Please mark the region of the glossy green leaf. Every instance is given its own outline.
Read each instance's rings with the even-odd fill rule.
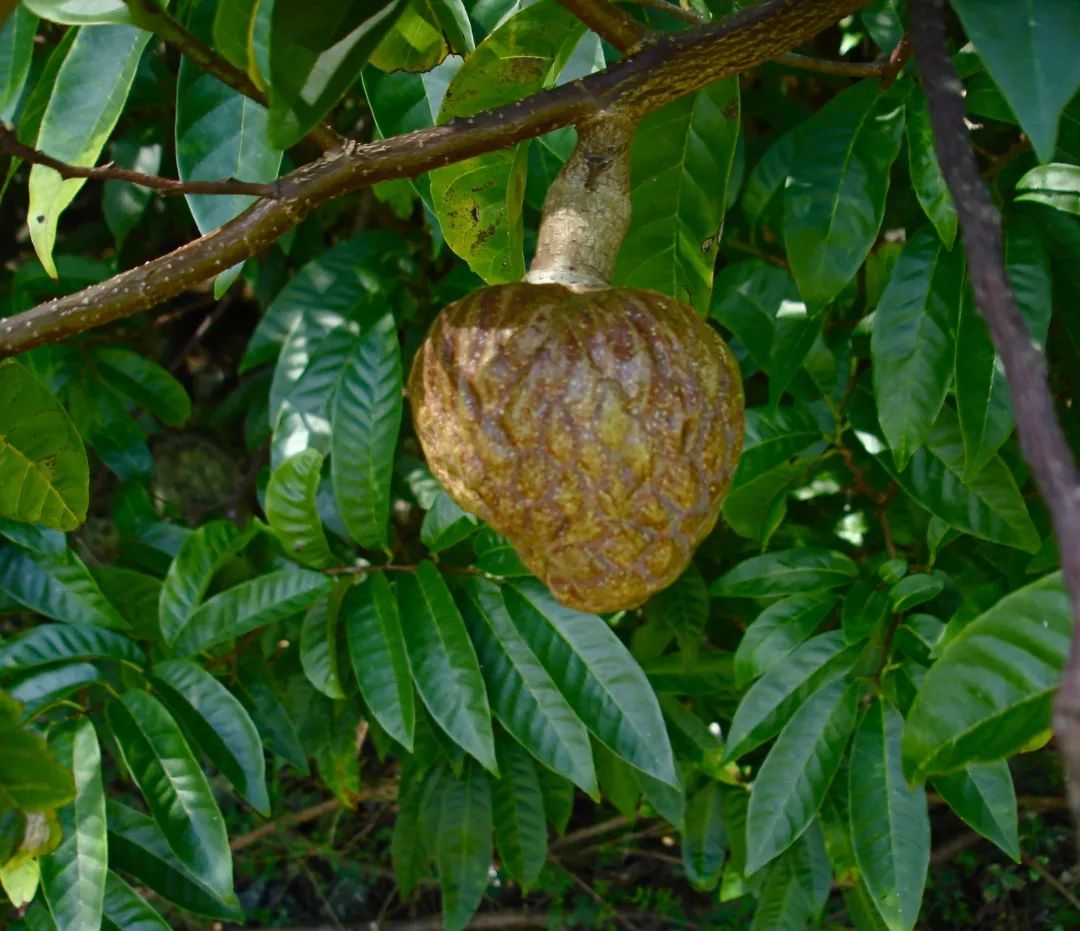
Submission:
[[[809,637],[836,605],[836,595],[816,593],[790,595],[765,608],[745,631],[734,656],[734,679],[736,686],[743,686],[771,669],[801,643]]]
[[[38,132],[36,147],[69,164],[91,166],[96,162],[122,111],[141,54],[151,34],[129,26],[115,25],[81,26],[60,68]],[[34,164],[29,177],[29,225],[32,242],[42,265],[53,278],[58,276],[52,255],[59,217],[85,183],[85,179],[63,179],[55,169]]]
[[[105,182],[102,195],[102,209],[106,223],[116,242],[118,249],[122,248],[131,234],[143,220],[154,197],[154,191],[125,181],[110,180]],[[163,145],[147,135],[135,132],[129,135],[114,137],[110,145],[110,158],[117,166],[130,169],[150,175],[160,175],[163,152]]]
[[[984,63],[1029,137],[1041,162],[1049,161],[1053,155],[1061,111],[1080,87],[1080,61],[1072,53],[1072,38],[1080,33],[1080,9],[1070,0],[1030,0],[1019,9],[1007,0],[953,0],[952,5]]]
[[[897,90],[883,92],[872,78],[841,92],[795,131],[795,150],[784,196],[784,239],[796,284],[813,314],[833,300],[854,276],[877,237],[882,222],[891,165],[899,151],[903,125],[902,98]]]
[[[955,204],[945,182],[937,157],[926,95],[920,87],[914,87],[908,96],[906,103],[905,138],[907,143],[910,175],[916,196],[924,212],[933,225],[944,248],[952,250],[956,237],[958,222]]]
[[[1045,204],[1063,212],[1080,215],[1080,166],[1063,163],[1051,163],[1033,168],[1018,181],[1016,187],[1018,200]]]
[[[59,807],[74,798],[75,789],[71,772],[57,761],[42,738],[21,726],[21,705],[0,691],[0,743],[4,748],[4,753],[0,755],[0,807],[21,811],[42,811]]]
[[[804,702],[784,727],[755,777],[748,811],[746,873],[753,873],[787,849],[811,824],[839,768],[857,719],[859,687],[840,679],[824,685]]]
[[[131,24],[132,20],[126,4],[121,0],[23,0],[24,5],[38,16],[57,23],[68,25]]]
[[[1018,751],[1050,726],[1051,701],[1059,683],[1073,625],[1060,573],[1054,573],[1006,596],[961,630],[923,678],[908,717],[904,735],[904,767],[909,778],[923,781],[929,773],[948,772],[973,763],[992,762]]]
[[[106,713],[126,768],[138,787],[155,821],[176,858],[220,898],[227,900],[232,894],[232,863],[224,821],[207,780],[175,721],[160,702],[145,692],[129,691],[107,705]]]
[[[342,591],[331,590],[328,596],[313,603],[306,612],[301,626],[300,641],[300,654],[301,664],[308,681],[321,693],[332,699],[345,699],[338,659],[338,635],[339,609]]]
[[[711,891],[719,881],[727,847],[727,834],[724,816],[724,790],[719,783],[710,780],[689,797],[681,832],[681,846],[683,866],[689,880],[697,891]]]
[[[487,580],[469,579],[464,587],[463,614],[484,675],[493,711],[505,728],[539,760],[595,797],[598,791],[587,731],[510,617],[499,588]]]
[[[849,589],[845,597],[841,613],[841,628],[845,643],[850,644],[857,643],[869,636],[890,610],[890,601],[887,593],[879,590],[872,582],[860,580]]]
[[[20,670],[53,663],[77,659],[95,659],[120,661],[141,669],[145,665],[146,657],[142,650],[127,637],[95,625],[74,623],[70,624],[40,624],[15,637],[0,644],[0,670]]]
[[[639,804],[642,794],[641,788],[636,778],[634,769],[600,742],[595,741],[593,746],[595,767],[603,797],[628,821],[635,821],[639,815]]]
[[[432,506],[425,515],[420,532],[421,540],[430,550],[435,551],[446,549],[467,538],[477,531],[480,525],[479,519],[461,509],[445,492],[440,490]]]
[[[84,563],[70,549],[59,555],[36,553],[11,545],[0,547],[0,589],[30,610],[66,623],[94,625],[105,628],[125,629],[128,625],[103,595]]]
[[[366,704],[382,728],[408,750],[412,751],[415,722],[414,696],[411,675],[396,599],[384,574],[373,574],[348,588],[340,608],[340,619],[345,628],[352,668]]]
[[[988,838],[1016,862],[1020,862],[1017,802],[1012,778],[1008,765],[1004,760],[992,763],[974,764],[958,772],[935,776],[932,781],[934,787],[954,812],[975,831]]]
[[[41,859],[41,883],[50,912],[59,928],[97,928],[102,921],[107,865],[106,813],[100,749],[96,732],[91,721],[87,719],[79,723],[73,722],[51,735],[50,742],[61,765],[70,768],[74,775],[76,793],[73,803],[60,810],[59,815],[63,838],[58,848]]]
[[[905,779],[901,759],[901,737],[905,723],[897,710],[879,700],[871,704],[856,731],[851,754],[849,792],[852,841],[856,861],[876,907],[890,931],[911,931],[918,917],[930,858],[930,825],[925,792],[922,788],[910,788]]]
[[[260,814],[269,816],[270,804],[266,789],[264,756],[261,740],[254,724],[242,705],[221,682],[200,666],[187,660],[170,660],[154,665],[152,681],[164,704],[194,739],[210,761]]]
[[[727,78],[685,95],[648,115],[638,125],[631,147],[631,224],[621,248],[612,278],[616,285],[657,291],[671,296],[703,312],[708,308],[719,235],[727,201],[727,191],[739,130],[739,84],[737,78]]]
[[[705,629],[709,616],[709,597],[708,590],[700,571],[692,562],[673,583],[650,598],[642,608],[647,622],[662,625],[674,634],[684,652],[689,656],[695,656],[705,636]]]
[[[491,782],[492,808],[494,819],[495,838],[500,858],[508,876],[518,882],[526,894],[534,887],[547,858],[547,830],[543,795],[533,759],[525,749],[513,739],[504,737],[497,742],[497,752],[501,777]]]
[[[487,695],[476,654],[462,618],[442,577],[430,562],[421,562],[415,573],[404,574],[398,583],[398,594],[404,638],[417,689],[426,707],[440,727],[460,746],[494,774],[497,768]]]
[[[926,227],[909,240],[895,266],[876,311],[871,342],[874,388],[880,423],[898,468],[903,470],[912,455],[924,442],[940,412],[951,380],[957,318],[965,281],[964,257],[960,249],[948,253],[938,237]]]
[[[242,70],[249,71],[255,64],[254,50],[252,44],[254,23],[261,0],[232,0],[232,2],[217,4],[212,30],[214,47],[231,63]]]
[[[0,536],[24,548],[38,553],[58,555],[63,553],[67,548],[67,540],[65,534],[57,530],[6,518],[0,518]]]
[[[742,209],[751,225],[756,226],[766,223],[771,224],[778,219],[782,209],[782,199],[795,151],[795,132],[789,131],[780,136],[764,153],[747,177],[742,194]]]
[[[425,72],[438,65],[449,52],[449,44],[441,28],[430,0],[409,0],[396,21],[371,53],[370,62],[375,67],[387,71]]]
[[[493,819],[489,774],[467,761],[460,779],[448,774],[438,781],[429,807],[435,819],[431,826],[432,844],[443,896],[443,927],[449,931],[460,931],[465,928],[478,906],[487,887],[492,855],[492,839]]]
[[[242,681],[233,686],[233,690],[251,717],[267,749],[296,768],[303,776],[309,773],[306,753],[294,723],[272,687],[264,678],[253,678],[247,668]]]
[[[38,25],[38,19],[25,4],[18,4],[0,29],[0,119],[10,123],[23,91],[31,66],[34,38]]]
[[[331,583],[327,576],[306,570],[280,570],[260,576],[227,589],[212,597],[193,612],[187,622],[178,632],[170,652],[177,657],[189,656],[266,625],[303,611],[329,591]]]
[[[265,510],[271,527],[289,556],[304,565],[317,569],[325,569],[333,564],[333,557],[317,510],[316,497],[324,456],[315,449],[307,449],[289,458],[274,470],[267,487],[265,499]]]
[[[857,568],[850,558],[839,552],[810,547],[803,547],[796,549],[778,551],[747,559],[723,575],[710,586],[712,595],[727,597],[769,597],[827,590],[847,583],[857,575]]]
[[[829,863],[819,827],[815,823],[783,854],[774,862],[761,885],[750,931],[802,931],[808,926],[814,926],[828,898],[830,887]]]
[[[0,517],[36,522],[61,530],[72,530],[85,520],[88,503],[88,464],[82,440],[66,411],[44,385],[17,361],[9,360],[0,361]]]
[[[548,822],[560,836],[565,835],[574,808],[575,792],[573,783],[559,775],[545,766],[541,766],[536,768],[542,791],[546,818]]]
[[[390,506],[390,483],[395,448],[402,415],[402,366],[394,319],[389,313],[370,326],[363,328],[344,371],[334,405],[331,447],[331,479],[342,518],[355,540],[363,546],[375,548],[386,546]]]
[[[104,919],[101,931],[169,931],[170,927],[156,910],[122,879],[116,873],[109,871],[106,876],[104,907]]]
[[[256,528],[241,530],[235,524],[225,521],[213,521],[198,528],[184,541],[169,568],[161,589],[159,605],[159,614],[162,636],[166,643],[174,642],[203,599],[215,574],[256,535]]]
[[[23,712],[26,717],[32,717],[49,705],[62,700],[82,688],[103,678],[101,671],[96,667],[87,663],[70,663],[64,665],[47,668],[35,674],[22,678],[8,689],[10,696],[23,705]]]
[[[399,805],[391,840],[391,859],[395,878],[401,898],[406,901],[426,872],[432,858],[429,850],[430,826],[423,823],[422,799],[423,793],[430,784],[430,779],[424,787],[413,785],[399,795]]]
[[[104,380],[168,425],[177,426],[187,421],[191,413],[191,402],[183,386],[162,366],[131,350],[113,346],[95,348],[93,358]]]
[[[933,574],[919,573],[905,577],[893,585],[888,592],[892,603],[892,610],[897,613],[903,613],[918,605],[931,600],[941,593],[944,587],[944,579],[941,575]]]

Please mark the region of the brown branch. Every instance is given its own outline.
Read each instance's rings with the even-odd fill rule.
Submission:
[[[1022,450],[1049,509],[1057,539],[1074,618],[1080,619],[1080,482],[1073,457],[1059,424],[1047,378],[1047,364],[1044,352],[1034,343],[1019,310],[1005,270],[1000,216],[982,179],[966,125],[961,83],[948,52],[944,20],[944,0],[911,0],[911,36],[928,100],[939,162],[956,206],[978,309],[987,324],[1005,371]],[[1076,627],[1055,706],[1053,724],[1065,763],[1067,793],[1075,824],[1080,824],[1080,627]]]
[[[619,50],[624,52],[637,46],[648,40],[653,32],[607,0],[557,0],[560,4],[588,26],[596,34]]]
[[[1080,898],[1065,885],[1062,881],[1039,862],[1038,858],[1022,853],[1021,856],[1023,863],[1035,872],[1044,880],[1075,909],[1080,913]]]
[[[684,95],[761,63],[809,38],[862,5],[863,0],[771,0],[716,23],[660,37],[632,55],[591,76],[473,117],[363,145],[352,143],[279,179],[279,200],[261,200],[226,225],[162,257],[96,285],[0,321],[0,358],[129,316],[172,297],[251,256],[297,225],[312,209],[341,194],[393,178],[414,177],[430,169],[499,149],[613,109],[636,119]]]
[[[168,194],[200,194],[223,195],[240,194],[271,198],[277,198],[277,184],[254,183],[231,179],[216,181],[183,181],[151,175],[117,166],[112,163],[94,167],[81,167],[66,163],[19,141],[11,128],[0,121],[0,153],[19,158],[28,163],[41,165],[55,170],[65,179],[78,178],[105,181],[111,180],[124,181]]]

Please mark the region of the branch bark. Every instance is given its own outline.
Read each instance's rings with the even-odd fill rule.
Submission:
[[[557,0],[561,5],[580,19],[594,32],[619,50],[624,52],[646,41],[652,33],[649,29],[607,0]]]
[[[1063,572],[1075,619],[1080,620],[1080,476],[1056,415],[1048,380],[1045,354],[1031,339],[1006,274],[1003,255],[1001,219],[982,180],[966,125],[961,82],[947,51],[943,0],[911,0],[911,38],[928,99],[939,164],[956,205],[978,310],[986,322],[1005,372],[1022,449],[1049,510],[1060,549]],[[1052,721],[1065,764],[1067,793],[1075,825],[1080,823],[1080,626],[1076,626]]]
[[[310,210],[341,194],[388,179],[416,176],[427,170],[501,148],[614,109],[634,120],[688,93],[741,72],[799,44],[860,7],[865,0],[771,0],[721,21],[661,37],[604,71],[477,116],[367,144],[351,143],[279,179],[278,200],[261,200],[228,224],[162,257],[96,285],[0,321],[0,359],[139,312],[176,295],[258,252],[300,222]]]

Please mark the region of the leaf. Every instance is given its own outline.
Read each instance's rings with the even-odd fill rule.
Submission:
[[[338,590],[331,590],[328,596],[315,602],[308,608],[301,626],[300,641],[300,653],[301,665],[308,680],[316,690],[332,699],[345,699],[345,695],[338,663],[338,628],[340,600],[343,593],[339,586]]]
[[[764,597],[822,591],[844,584],[859,574],[857,568],[850,558],[839,552],[810,547],[779,551],[745,560],[712,583],[709,593],[724,597]]]
[[[126,4],[121,0],[24,0],[24,5],[34,13],[44,19],[65,25],[130,24],[132,20]]]
[[[386,547],[390,506],[390,484],[395,448],[402,415],[402,375],[400,351],[393,316],[386,314],[371,325],[362,329],[351,356],[343,371],[333,410],[331,449],[331,478],[340,513],[353,538],[362,546],[374,548]]]
[[[131,350],[112,346],[105,346],[94,349],[93,358],[104,380],[168,425],[177,426],[187,421],[191,414],[191,403],[183,386],[163,367]]]
[[[217,5],[213,23],[213,45],[230,63],[253,76],[251,72],[252,67],[257,72],[252,46],[253,30],[257,11],[260,5],[260,0],[232,0],[232,2]]]
[[[0,589],[28,609],[49,617],[70,623],[91,624],[106,628],[126,629],[127,624],[103,595],[86,567],[75,553],[69,550],[60,555],[36,553],[11,545],[0,547]]]
[[[681,832],[681,845],[683,866],[691,885],[697,890],[702,892],[714,889],[719,880],[727,847],[727,835],[724,817],[724,790],[719,783],[709,780],[688,801]]]
[[[638,124],[631,147],[631,186],[632,220],[616,262],[612,281],[618,286],[649,289],[667,294],[703,312],[708,308],[718,242],[727,200],[727,191],[739,130],[739,86],[737,78],[728,78],[686,95],[649,114]]]
[[[431,825],[423,823],[421,802],[424,786],[410,785],[408,789],[399,794],[399,809],[395,818],[391,842],[391,854],[394,876],[402,900],[407,900],[421,879],[426,874],[431,858],[428,848]]]
[[[440,490],[434,502],[425,515],[420,532],[421,540],[429,549],[436,552],[448,548],[469,537],[479,529],[480,525],[479,519],[461,509],[444,491]]]
[[[222,897],[210,889],[184,867],[172,852],[163,834],[151,818],[110,798],[107,802],[109,861],[112,868],[125,872],[167,900],[197,914],[212,918],[235,921],[242,919],[239,903],[231,892]]]
[[[883,920],[891,931],[911,931],[918,917],[930,858],[930,826],[925,793],[922,788],[909,788],[901,764],[901,739],[904,723],[898,711],[879,700],[871,704],[856,731],[851,755],[849,791],[853,850],[863,879]]]
[[[61,530],[73,530],[85,520],[88,506],[88,464],[82,440],[70,418],[57,399],[22,365],[11,359],[0,362],[0,510],[0,517],[36,522]]]
[[[903,122],[902,100],[897,92],[883,92],[871,78],[840,93],[796,130],[794,154],[784,196],[784,238],[794,278],[812,314],[816,313],[835,298],[856,273],[876,239],[883,218],[890,168],[899,151]]]
[[[931,600],[941,593],[944,587],[944,578],[936,574],[919,573],[908,576],[894,584],[889,591],[889,597],[892,602],[892,611],[896,613],[903,613],[918,605]]]
[[[958,223],[955,204],[945,182],[937,157],[926,95],[920,86],[914,86],[908,96],[906,104],[905,136],[908,149],[909,169],[915,194],[924,212],[933,225],[944,248],[951,251],[955,241]]]
[[[22,94],[31,66],[34,38],[38,25],[38,19],[25,4],[18,4],[0,31],[0,120],[10,123]]]
[[[543,795],[546,819],[560,836],[564,836],[573,812],[575,795],[573,783],[544,766],[536,768]]]
[[[1005,760],[992,763],[975,764],[955,773],[938,775],[932,779],[933,785],[953,811],[973,829],[994,843],[1017,863],[1021,858],[1018,831],[1017,802],[1011,774]]]
[[[752,227],[765,223],[772,223],[782,206],[782,198],[795,153],[795,133],[790,131],[784,133],[767,148],[746,179],[742,194],[742,209]]]
[[[596,798],[598,791],[587,730],[510,617],[499,587],[489,581],[473,578],[466,581],[463,613],[485,680],[493,711],[507,730],[540,761]]]
[[[923,678],[908,717],[903,743],[905,772],[909,779],[923,781],[929,773],[949,772],[974,763],[993,762],[1019,751],[1040,733],[1049,728],[1052,697],[1058,687],[1069,644],[1072,623],[1060,572],[1047,576],[1006,596],[961,630]]]
[[[405,574],[398,584],[398,594],[404,638],[417,689],[426,707],[440,727],[460,746],[491,772],[498,773],[488,701],[476,654],[470,641],[462,618],[442,577],[432,564],[425,561],[418,564],[416,573]]]
[[[36,139],[36,148],[65,163],[85,167],[94,165],[122,112],[142,52],[150,37],[150,32],[123,25],[94,25],[80,27],[57,75]],[[63,179],[55,169],[37,163],[30,170],[28,218],[32,242],[43,267],[52,278],[59,276],[52,256],[59,217],[85,183],[85,178]]]
[[[844,649],[840,631],[830,631],[811,638],[797,647],[753,684],[739,703],[730,726],[725,755],[727,761],[735,760],[776,735],[807,698],[820,687],[843,676],[850,669],[858,650],[857,646]]]
[[[233,686],[233,690],[248,712],[256,726],[263,741],[268,749],[283,760],[290,763],[303,775],[308,775],[309,771],[306,753],[295,726],[287,711],[268,682],[263,678],[252,678],[249,668],[245,672],[244,681]]]
[[[154,196],[153,190],[124,181],[110,180],[105,182],[102,197],[102,209],[106,223],[119,249],[127,242],[130,234],[142,221]],[[114,137],[110,145],[110,158],[116,165],[150,175],[160,175],[163,150],[161,143],[154,141],[144,133],[134,133],[126,136]]]
[[[908,242],[897,262],[876,310],[871,343],[875,395],[879,420],[898,469],[904,469],[913,453],[923,444],[941,410],[951,378],[958,308],[961,302],[965,280],[963,251],[947,252],[938,237],[924,228]]]
[[[275,0],[272,12],[269,52],[270,103],[267,135],[271,146],[284,150],[295,144],[325,117],[352,85],[369,56],[405,8],[408,0],[354,0],[314,9],[304,0]]]
[[[431,197],[446,243],[488,284],[516,281],[524,276],[522,207],[527,163],[527,145],[519,144],[430,171]],[[471,117],[482,111],[523,99],[552,84],[585,28],[579,19],[550,0],[525,7],[503,23],[481,43],[452,78],[439,113],[439,122]]]
[[[289,556],[304,565],[316,569],[326,569],[334,562],[316,505],[316,498],[324,456],[315,449],[307,449],[289,458],[274,470],[267,485],[264,508],[271,527]]]
[[[73,771],[76,792],[74,802],[59,811],[63,839],[58,848],[41,859],[41,883],[50,912],[59,928],[98,928],[102,921],[107,865],[106,815],[100,747],[93,723],[88,719],[78,723],[73,722],[54,734],[50,741],[60,763]]]
[[[101,659],[127,663],[140,670],[145,665],[147,656],[127,637],[95,625],[73,624],[40,624],[0,644],[0,670],[23,670],[53,663],[77,659]]]
[[[502,863],[509,877],[517,881],[525,894],[534,887],[547,858],[547,829],[544,807],[544,799],[534,763],[528,752],[513,739],[503,738],[496,744],[501,777],[491,783],[492,805],[496,843]]]
[[[638,769],[672,787],[680,787],[664,722],[655,695],[643,672],[607,624],[599,617],[567,608],[555,600],[546,588],[534,580],[519,580],[503,588],[506,607],[515,627],[588,729],[612,751]]]
[[[176,723],[159,701],[145,692],[128,691],[106,706],[106,715],[127,770],[143,795],[154,821],[161,830],[173,855],[220,899],[227,901],[232,897],[232,863],[224,821],[208,783]]]
[[[814,925],[828,897],[830,884],[830,869],[820,830],[815,824],[770,867],[761,887],[750,931],[798,931]]]
[[[169,926],[156,910],[152,907],[122,879],[115,873],[110,870],[106,876],[103,931],[169,931]]]
[[[872,582],[861,580],[853,585],[845,597],[841,614],[841,627],[845,643],[850,644],[858,643],[868,637],[878,624],[884,619],[890,608],[890,602],[887,594],[877,589]]]
[[[50,705],[62,700],[76,691],[103,678],[101,671],[87,663],[72,663],[48,668],[36,674],[22,678],[10,687],[10,696],[23,704],[24,716],[29,719]]]
[[[753,873],[787,849],[812,823],[839,768],[857,719],[859,686],[840,679],[825,684],[805,701],[784,727],[755,777],[748,812],[746,874]]]
[[[435,816],[432,844],[443,895],[443,927],[449,931],[460,931],[465,928],[479,904],[487,886],[492,854],[492,802],[488,774],[467,761],[462,775],[459,779],[448,774],[440,779],[434,791],[431,808]]]
[[[258,531],[253,527],[243,531],[228,521],[214,521],[201,526],[185,539],[170,566],[162,585],[159,604],[159,613],[162,636],[166,644],[173,643],[201,602],[214,576],[228,560],[240,552]]]
[[[771,669],[809,636],[833,610],[837,601],[836,595],[810,593],[791,595],[776,602],[764,609],[745,631],[734,656],[734,682],[740,688]]]
[[[264,818],[270,815],[270,803],[267,793],[262,742],[254,724],[242,705],[221,682],[200,666],[185,660],[170,660],[154,665],[152,681],[164,704],[195,740],[211,762]]]
[[[695,656],[705,635],[705,628],[709,615],[709,593],[701,574],[695,564],[691,563],[671,585],[652,596],[642,609],[647,621],[653,620],[664,625],[675,634],[684,652],[690,656]]]
[[[1007,0],[954,0],[953,6],[984,63],[1032,142],[1040,161],[1049,161],[1054,151],[1061,111],[1080,87],[1080,62],[1071,53],[1071,38],[1080,32],[1080,10],[1069,0],[1049,0],[1025,3],[1021,12]]]
[[[1042,203],[1063,212],[1080,215],[1080,166],[1063,163],[1052,163],[1038,166],[1027,172],[1016,184],[1017,195],[1016,200]]]
[[[415,711],[412,678],[396,601],[392,590],[384,575],[373,573],[350,587],[345,593],[340,610],[340,618],[345,627],[352,667],[365,702],[381,727],[407,750],[412,752],[415,723]]]
[[[5,748],[0,757],[0,810],[7,809],[32,812],[58,808],[74,798],[75,788],[71,772],[57,761],[43,739],[20,724],[21,710],[19,703],[0,692],[0,744]]]
[[[192,613],[185,626],[179,630],[171,647],[171,653],[176,657],[190,656],[208,649],[222,642],[303,611],[329,591],[332,583],[326,576],[306,570],[280,570],[247,581],[227,589],[211,598]]]
[[[427,71],[439,64],[449,52],[449,46],[431,4],[428,0],[409,0],[399,17],[371,54],[370,61],[373,66],[387,71],[402,70],[414,72]]]

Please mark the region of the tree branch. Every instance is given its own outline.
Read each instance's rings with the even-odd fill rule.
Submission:
[[[71,295],[44,303],[23,313],[0,320],[0,359],[130,315],[163,301],[255,254],[300,222],[314,208],[339,195],[391,178],[414,177],[431,169],[510,145],[611,110],[634,120],[710,83],[739,73],[801,43],[861,6],[864,0],[771,0],[714,24],[662,36],[604,71],[477,116],[367,144],[352,143],[278,179],[278,200],[261,200],[226,225],[164,256]]]
[[[95,167],[80,167],[63,162],[39,150],[19,141],[11,128],[0,121],[0,153],[19,158],[28,163],[42,165],[56,170],[64,179],[77,178],[106,181],[111,180],[125,181],[168,194],[205,194],[218,195],[241,194],[272,198],[277,198],[277,184],[252,183],[231,179],[216,181],[183,181],[146,174],[117,166],[111,163]]]
[[[587,25],[592,31],[618,49],[624,52],[641,44],[649,38],[652,33],[649,29],[635,20],[608,0],[557,0],[560,4]]]
[[[1058,421],[1047,379],[1046,354],[1032,341],[1008,280],[1003,259],[1001,219],[982,180],[966,125],[961,82],[947,51],[943,0],[911,0],[911,36],[928,100],[939,162],[956,206],[978,308],[988,326],[1005,372],[1022,449],[1049,510],[1057,538],[1074,617],[1080,620],[1080,481],[1073,458]],[[1066,788],[1075,824],[1080,824],[1080,626],[1076,627],[1061,687],[1056,699],[1053,723],[1066,768]]]

